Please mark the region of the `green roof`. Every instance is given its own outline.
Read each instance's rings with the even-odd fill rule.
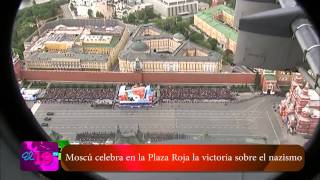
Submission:
[[[110,44],[99,44],[93,43],[95,44],[88,43],[84,43],[83,46],[86,47],[98,47],[107,48],[111,48],[116,46],[120,39],[120,37],[114,36],[113,36],[111,41]]]
[[[265,79],[271,81],[272,80],[276,80],[275,75],[270,74],[266,74],[265,77]]]
[[[213,16],[214,15],[219,12],[224,11],[228,13],[229,14],[234,16],[234,10],[224,5],[220,5],[213,8],[210,8],[204,11],[201,11],[194,16],[196,16],[204,21],[212,27],[223,34],[228,38],[234,41],[237,41],[238,34],[236,30],[224,24],[218,20],[214,19]]]
[[[264,73],[267,74],[274,74],[274,71],[272,70],[264,70]]]
[[[225,5],[219,5],[217,6],[216,6],[213,8],[214,12],[212,13],[216,14],[218,12],[223,11],[233,16],[235,16],[235,14],[234,10]]]

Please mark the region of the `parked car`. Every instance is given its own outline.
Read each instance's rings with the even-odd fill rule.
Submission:
[[[49,124],[47,123],[41,123],[41,126],[46,127],[48,127]]]
[[[49,121],[53,119],[50,117],[46,117],[45,116],[44,121]]]
[[[54,114],[54,112],[47,112],[48,117],[49,116],[53,116]]]

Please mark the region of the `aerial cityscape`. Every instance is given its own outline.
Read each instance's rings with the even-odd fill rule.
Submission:
[[[312,136],[319,122],[320,116],[320,101],[318,81],[318,71],[314,70],[312,65],[301,64],[307,71],[297,70],[285,68],[277,62],[268,62],[269,54],[274,47],[266,48],[267,41],[258,49],[260,34],[278,42],[274,34],[281,36],[282,51],[285,55],[280,56],[287,62],[286,57],[297,57],[286,51],[299,47],[300,37],[296,36],[297,40],[282,34],[256,28],[250,29],[260,16],[250,16],[247,21],[239,22],[239,17],[260,12],[240,12],[242,8],[249,6],[248,2],[231,0],[37,0],[30,2],[26,0],[22,4],[16,18],[15,32],[12,38],[12,61],[16,77],[19,83],[22,96],[39,123],[52,139],[66,139],[75,144],[154,144],[158,143],[181,144],[295,144],[304,145]],[[268,2],[264,10],[291,8],[284,1],[276,4]],[[256,60],[259,67],[246,65],[250,62]],[[306,50],[304,58],[313,57]],[[315,77],[316,83],[309,82],[310,77]],[[249,34],[253,41],[245,42]],[[279,69],[271,67],[274,64],[279,64]],[[304,63],[311,62],[299,56]]]

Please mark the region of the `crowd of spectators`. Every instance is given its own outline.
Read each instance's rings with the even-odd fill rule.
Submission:
[[[49,88],[41,99],[41,102],[52,103],[56,102],[67,103],[91,103],[99,99],[109,99],[113,100],[116,94],[115,89],[116,88]]]
[[[76,134],[76,141],[83,142],[94,142],[103,143],[109,140],[114,140],[115,138],[115,133],[111,132],[83,132],[85,133],[80,133]]]
[[[227,88],[219,87],[185,87],[171,86],[168,86],[160,88],[160,101],[164,102],[171,101],[187,101],[196,102],[220,100],[235,100],[235,93],[231,90]],[[41,97],[41,102],[50,103],[92,103],[97,100],[108,99],[113,100],[116,95],[116,88],[112,88],[108,87],[109,88],[47,88],[46,92],[42,98]]]
[[[116,133],[112,132],[83,132],[85,133],[80,133],[76,134],[76,141],[80,142],[81,143],[104,143],[107,141],[115,141],[117,136]],[[179,139],[187,139],[190,137],[184,134],[179,134],[171,132],[167,133],[154,133],[148,132],[146,133],[141,133],[143,134],[142,136],[145,142],[150,141],[151,143],[164,141],[168,140]]]
[[[236,99],[234,94],[231,90],[227,88],[207,87],[177,87],[167,86],[169,87],[164,87],[160,88],[161,100],[210,100],[232,100]]]

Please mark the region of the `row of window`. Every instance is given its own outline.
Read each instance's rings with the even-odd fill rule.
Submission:
[[[41,68],[46,68],[50,67],[55,68],[71,69],[85,67],[92,68],[90,67],[99,68],[105,68],[106,66],[106,64],[104,63],[99,63],[95,62],[89,63],[82,63],[84,64],[76,63],[63,62],[55,63],[43,63],[45,62],[38,63],[40,62],[27,61],[27,66],[31,68],[36,68],[34,67]]]
[[[215,70],[215,64],[187,64],[189,63],[180,64],[180,67],[179,64],[154,64],[146,63],[148,64],[143,64],[143,69],[149,71],[147,70],[153,71],[157,71],[161,70],[168,71],[179,71],[179,69],[183,71],[186,70],[202,70],[206,72],[214,72]],[[130,66],[130,68],[132,71],[134,70],[135,62],[132,62]],[[126,69],[127,69],[127,67],[123,67]]]
[[[197,5],[196,3],[194,4],[183,5],[179,6],[171,7],[168,9],[168,16],[175,16],[179,14],[180,13],[187,12],[192,13],[196,13],[197,11]]]
[[[109,55],[110,51],[109,49],[103,48],[97,49],[99,48],[86,48],[83,50],[87,53],[103,53]]]

